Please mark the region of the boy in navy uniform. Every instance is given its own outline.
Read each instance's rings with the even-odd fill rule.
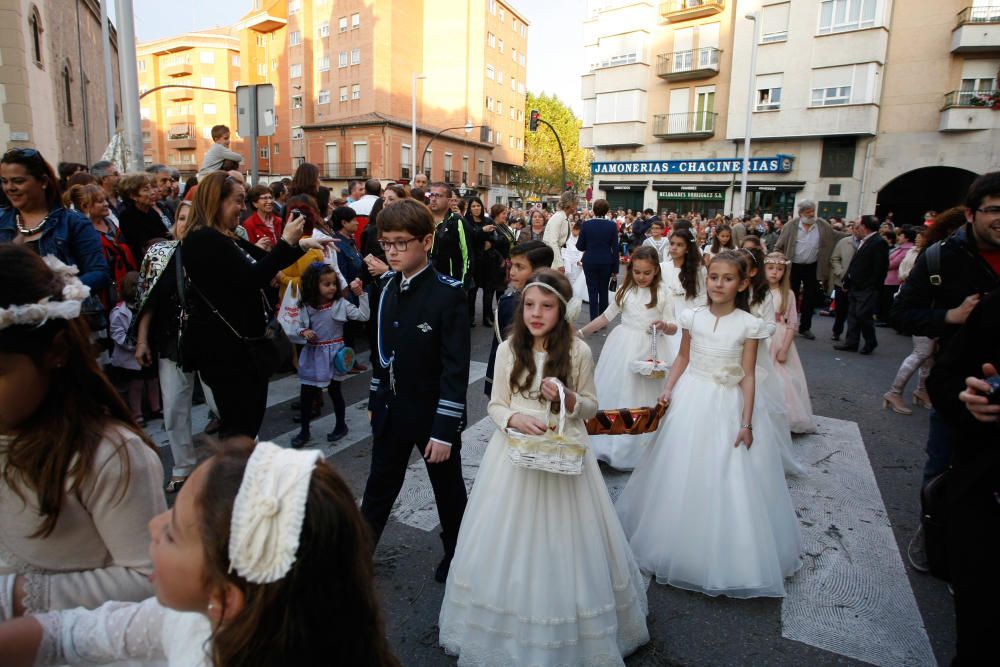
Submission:
[[[470,359],[470,331],[465,293],[460,282],[437,272],[427,261],[434,234],[434,221],[427,206],[408,198],[382,210],[377,220],[380,242],[392,270],[380,279],[378,304],[373,309],[375,328],[374,366],[369,405],[374,438],[370,473],[360,509],[372,528],[376,545],[403,484],[412,449],[415,445],[423,455],[438,507],[445,555],[435,574],[436,581],[445,582],[467,500],[460,458],[461,432],[464,427]]]
[[[535,270],[551,266],[554,256],[553,250],[541,240],[523,242],[510,250],[511,260],[508,290],[499,297],[494,317],[494,334],[486,372],[485,393],[487,397],[491,396],[496,356],[499,344],[506,338],[507,330],[513,319],[521,291],[527,280]]]

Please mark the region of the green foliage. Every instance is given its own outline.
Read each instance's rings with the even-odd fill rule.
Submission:
[[[514,169],[511,174],[510,185],[522,200],[549,195],[557,195],[565,189],[562,174],[562,163],[556,138],[549,127],[540,123],[537,132],[531,132],[528,127],[531,109],[539,110],[541,119],[551,124],[559,135],[566,158],[566,180],[572,181],[574,190],[582,192],[590,181],[590,164],[592,157],[589,150],[579,146],[579,134],[582,123],[557,96],[544,94],[536,95],[530,92],[526,95],[525,118],[525,162],[523,167]]]

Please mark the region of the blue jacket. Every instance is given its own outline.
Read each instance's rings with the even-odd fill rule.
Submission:
[[[583,251],[582,265],[613,265],[619,263],[618,229],[614,222],[606,218],[594,218],[584,222],[577,240],[576,246],[578,250]]]
[[[49,211],[49,221],[37,243],[38,253],[43,256],[53,255],[67,265],[75,265],[79,270],[79,277],[95,294],[109,285],[111,278],[110,271],[103,253],[99,234],[88,219],[79,212],[59,207]],[[15,218],[16,212],[13,208],[0,210],[0,243],[12,242],[18,235]]]

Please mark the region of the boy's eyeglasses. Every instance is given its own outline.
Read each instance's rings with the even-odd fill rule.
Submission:
[[[409,242],[420,240],[416,237],[412,237],[404,240],[387,241],[389,240],[380,239],[378,243],[382,250],[387,252],[393,247],[398,252],[404,252],[407,250]]]

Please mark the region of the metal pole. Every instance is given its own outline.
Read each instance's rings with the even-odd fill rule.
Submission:
[[[257,185],[259,181],[259,147],[258,143],[259,139],[257,85],[252,85],[250,93],[250,116],[251,138],[251,185]]]
[[[123,122],[126,144],[129,149],[129,170],[142,171],[144,164],[138,90],[136,44],[132,0],[116,0],[116,6],[118,22],[118,49]]]
[[[100,6],[101,14],[102,39],[106,100],[107,108],[108,140],[109,144],[116,132],[114,88],[110,41],[110,33],[107,0],[101,0]]]
[[[415,70],[412,74],[412,93],[411,97],[412,115],[411,138],[411,171],[410,176],[411,182],[415,178],[417,161],[416,160],[416,126],[417,122],[416,107],[417,83],[418,76]]]
[[[748,91],[745,124],[745,132],[741,178],[739,213],[741,217],[745,215],[747,198],[747,183],[749,170],[752,118],[755,88],[756,63],[759,37],[759,12],[747,14],[745,18],[753,22],[752,43],[750,65],[748,80]]]
[[[554,127],[549,123],[543,119],[539,118],[538,121],[549,127],[555,136],[560,152],[562,163],[562,189],[559,191],[565,191],[567,180],[567,176],[564,151],[561,142],[560,138]]]

